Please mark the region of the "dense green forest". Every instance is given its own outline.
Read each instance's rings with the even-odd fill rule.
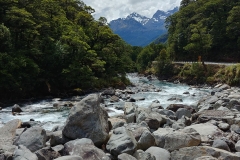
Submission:
[[[187,60],[198,61],[198,56],[202,56],[202,60],[215,61],[224,61],[235,62],[240,61],[240,4],[239,0],[181,0],[180,11],[167,18],[166,23],[168,30],[168,52],[172,59],[179,60]]]
[[[88,89],[102,88],[108,86],[120,86],[128,83],[125,77],[125,72],[134,69],[134,64],[131,59],[132,47],[127,44],[111,31],[107,24],[106,18],[102,17],[97,20],[93,18],[92,14],[95,10],[88,6],[79,0],[0,0],[0,99],[8,100],[12,99],[43,95],[50,93],[55,94],[73,91],[80,91]]]

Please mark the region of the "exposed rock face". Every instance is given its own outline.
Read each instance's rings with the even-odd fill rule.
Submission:
[[[95,148],[93,141],[91,139],[83,138],[81,139],[79,139],[67,142],[64,146],[64,154],[67,155],[76,155],[82,157],[82,159],[87,160],[97,160],[101,159],[106,160],[110,160],[110,158],[106,156],[106,154],[100,149],[96,147]]]
[[[12,112],[17,112],[18,113],[22,112],[22,110],[19,105],[15,104],[12,108]]]
[[[193,160],[200,157],[205,156],[210,156],[223,160],[238,160],[240,159],[237,155],[230,152],[224,150],[211,147],[205,146],[195,146],[193,147],[188,147],[182,148],[178,150],[171,152],[171,159],[178,160]]]
[[[157,146],[165,149],[169,151],[171,151],[179,149],[184,147],[197,146],[201,143],[201,138],[199,134],[196,130],[192,129],[187,129],[180,131],[174,131],[171,129],[169,129],[159,128],[157,131],[153,132]]]
[[[15,150],[14,153],[13,160],[38,160],[38,157],[28,149],[24,146],[23,145],[19,145]]]
[[[85,138],[89,138],[93,141],[96,146],[100,146],[107,141],[108,137],[109,128],[108,123],[108,115],[106,111],[101,107],[100,108],[100,103],[101,99],[98,94],[91,94],[80,101],[78,104],[71,108],[68,119],[67,118],[66,124],[63,130],[63,135],[70,139]]]
[[[38,160],[48,160],[55,159],[59,157],[61,157],[60,153],[57,152],[53,150],[49,147],[44,147],[46,148],[43,148],[35,152],[36,156],[37,154]]]
[[[106,148],[112,155],[116,157],[120,154],[122,153],[133,154],[137,147],[137,142],[130,131],[129,131],[124,127],[120,127],[113,130],[113,133],[108,142],[106,146]]]
[[[14,144],[19,145],[23,145],[27,147],[30,151],[34,152],[44,147],[45,147],[46,143],[47,135],[46,137],[46,132],[43,128],[39,127],[33,127],[28,129],[20,135],[18,139],[17,138]]]

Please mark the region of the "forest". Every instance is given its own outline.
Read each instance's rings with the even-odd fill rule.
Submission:
[[[212,61],[216,62],[220,61],[225,62],[239,62],[240,58],[240,4],[239,0],[182,0],[180,6],[180,11],[167,18],[166,22],[166,26],[168,30],[168,52],[171,58],[175,60],[180,60],[197,61],[200,55],[203,61]]]
[[[236,62],[240,60],[240,2],[237,0],[182,0],[180,10],[166,19],[166,26],[168,30],[168,39],[166,44],[156,43],[154,42],[145,47],[131,46],[125,42],[117,35],[113,33],[109,26],[106,18],[101,17],[97,20],[93,18],[94,9],[86,5],[80,0],[0,0],[0,101],[4,101],[50,95],[57,95],[80,94],[89,91],[95,91],[105,87],[124,87],[129,84],[126,73],[131,72],[154,74],[163,79],[168,78],[181,72],[181,75],[186,75],[186,72],[175,70],[172,61],[182,60],[187,61],[197,61],[201,55],[201,61],[215,61]],[[191,73],[191,76],[197,76]],[[198,75],[200,78],[204,75]],[[192,67],[184,67],[190,69]],[[195,66],[195,70],[199,71]]]

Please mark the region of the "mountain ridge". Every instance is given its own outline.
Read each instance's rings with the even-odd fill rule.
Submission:
[[[173,9],[168,11],[157,10],[154,15],[150,18],[141,15],[135,12],[132,13],[125,18],[120,18],[113,20],[109,23],[111,28],[115,34],[117,34],[124,40],[129,44],[133,46],[145,46],[152,42],[161,35],[166,33],[167,31],[165,27],[165,19],[169,16],[178,11],[178,6]]]

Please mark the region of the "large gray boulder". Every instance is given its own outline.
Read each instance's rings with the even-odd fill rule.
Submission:
[[[176,111],[176,115],[177,119],[181,119],[183,117],[181,116],[185,116],[189,118],[191,117],[191,113],[188,109],[184,108],[180,108]]]
[[[65,126],[63,130],[63,135],[70,139],[86,138],[90,138],[94,143],[96,146],[100,146],[107,141],[108,137],[109,128],[108,123],[108,116],[107,112],[100,106],[101,97],[97,94],[92,94],[90,95],[89,95],[83,99],[76,105],[70,110],[69,116],[66,122]]]
[[[18,104],[15,104],[12,108],[12,112],[17,112],[18,113],[22,112],[22,110]]]
[[[212,145],[212,147],[222,149],[230,152],[230,149],[227,143],[224,141],[220,139],[216,139],[216,141],[215,139]]]
[[[137,147],[137,142],[131,132],[129,131],[124,127],[120,127],[115,129],[114,129],[112,134],[106,146],[106,148],[112,155],[116,157],[120,154],[122,153],[133,154]]]
[[[19,145],[18,148],[17,146],[14,152],[13,160],[38,160],[38,157],[28,149],[24,146],[23,145]]]
[[[184,147],[197,146],[201,143],[201,138],[199,134],[196,130],[192,129],[186,129],[182,130],[174,131],[170,129],[159,128],[157,131],[153,132],[153,133],[157,146],[165,149],[169,151],[171,151],[179,149]]]
[[[39,127],[33,127],[28,129],[19,136],[14,143],[16,145],[23,145],[27,147],[31,152],[34,152],[44,147],[45,147],[46,143],[47,135],[46,137],[46,132],[43,128]]]
[[[67,142],[64,146],[64,155],[76,155],[81,157],[85,160],[110,160],[110,158],[100,149],[94,146],[94,144],[92,140],[91,139],[83,138],[81,139],[79,139]]]
[[[125,102],[124,107],[124,114],[126,115],[130,114],[135,113],[135,112],[137,108],[138,107],[134,104],[136,103],[129,102]]]
[[[170,152],[165,149],[157,147],[153,147],[155,146],[149,148],[144,152],[149,153],[154,156],[155,156],[156,160],[169,160],[171,159],[170,154]]]
[[[240,159],[237,155],[227,151],[221,149],[205,146],[194,146],[192,147],[188,147],[182,148],[178,150],[171,152],[171,159],[176,160],[192,160],[196,159],[200,157],[207,156],[211,156],[216,158],[220,160],[238,160]]]

